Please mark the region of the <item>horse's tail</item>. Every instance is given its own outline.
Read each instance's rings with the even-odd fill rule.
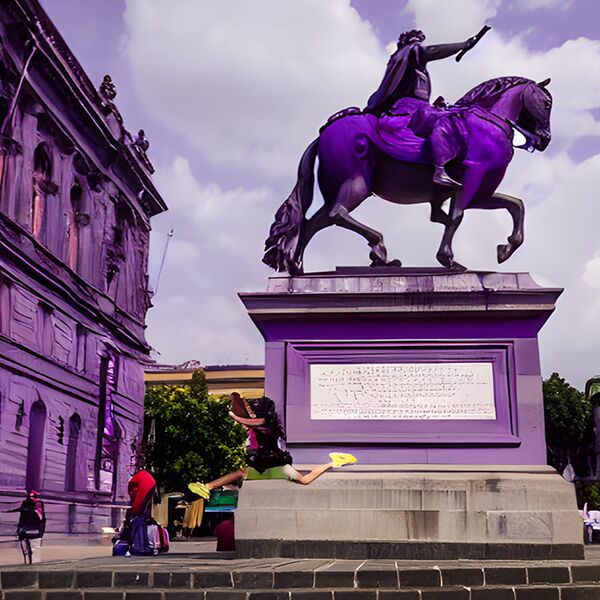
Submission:
[[[279,208],[275,216],[275,220],[271,226],[269,236],[265,242],[265,252],[262,260],[265,264],[278,271],[286,271],[292,273],[302,272],[302,267],[296,256],[301,233],[306,214],[313,200],[314,182],[314,168],[319,146],[319,138],[317,138],[306,149],[300,161],[298,169],[298,180],[290,195]]]

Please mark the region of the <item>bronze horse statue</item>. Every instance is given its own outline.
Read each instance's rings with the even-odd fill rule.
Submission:
[[[295,274],[303,273],[303,254],[314,234],[329,226],[335,225],[357,232],[368,241],[372,266],[401,265],[399,260],[389,261],[382,234],[356,220],[350,213],[372,194],[398,204],[430,203],[432,221],[445,225],[436,258],[443,266],[458,269],[465,268],[454,260],[451,242],[466,209],[506,209],[512,217],[513,229],[506,243],[497,247],[498,263],[506,261],[523,242],[524,208],[521,199],[496,192],[513,155],[513,137],[515,128],[526,137],[525,149],[544,151],[551,140],[550,123],[552,96],[546,88],[550,79],[538,83],[522,77],[502,77],[479,84],[449,108],[432,106],[427,101],[412,97],[400,98],[389,110],[379,115],[356,109],[347,109],[333,116],[305,151],[300,161],[296,186],[278,210],[266,241],[263,262],[275,269]],[[448,179],[453,185],[442,185],[433,178],[436,145],[444,145],[454,158],[447,164]],[[318,156],[318,182],[325,202],[311,218],[305,218],[313,198],[315,163]],[[441,205],[450,199],[448,213]]]

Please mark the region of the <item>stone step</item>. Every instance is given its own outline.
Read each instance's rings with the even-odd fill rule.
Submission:
[[[57,588],[45,590],[35,589],[6,589],[1,592],[1,600],[596,600],[600,599],[600,583],[579,583],[575,584],[536,584],[512,586],[507,585],[479,586],[414,587],[401,589],[385,588],[293,588],[287,590],[263,589],[221,588],[199,589],[180,588],[162,589],[157,588],[141,590],[128,588],[64,589]]]
[[[61,569],[59,565],[50,563],[44,566],[3,568],[0,573],[0,587],[6,595],[28,591],[35,592],[37,599],[42,591],[49,596],[57,590],[91,594],[106,594],[111,590],[116,592],[163,593],[168,590],[192,593],[202,590],[217,588],[225,592],[258,589],[284,590],[307,589],[321,590],[334,589],[398,589],[415,588],[448,590],[448,594],[457,586],[481,589],[499,586],[544,586],[565,587],[587,585],[600,585],[600,563],[544,562],[485,564],[458,562],[420,567],[398,561],[344,561],[300,560],[275,562],[247,560],[232,565],[227,561],[218,561],[218,565],[198,564],[180,568],[165,561],[158,567],[140,562],[114,561],[112,569],[104,565],[97,569]]]

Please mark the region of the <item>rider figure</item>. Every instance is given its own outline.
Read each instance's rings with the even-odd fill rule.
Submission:
[[[407,97],[422,100],[429,105],[431,92],[431,83],[427,68],[427,63],[434,60],[440,60],[470,49],[478,42],[482,34],[472,37],[460,43],[424,46],[425,36],[421,30],[411,30],[400,35],[397,45],[397,49],[390,58],[382,81],[378,88],[371,96],[364,111],[379,117],[388,112],[399,99]],[[456,151],[446,138],[453,135],[453,126],[449,119],[438,118],[429,137],[434,163],[433,183],[446,186],[461,186],[455,181],[445,172],[445,165],[456,156]]]

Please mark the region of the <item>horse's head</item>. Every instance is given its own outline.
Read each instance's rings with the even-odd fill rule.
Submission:
[[[544,151],[547,147],[551,140],[550,117],[552,106],[552,97],[550,93],[546,88],[550,81],[550,78],[538,83],[532,82],[526,86],[523,95],[523,107],[516,122],[518,126],[533,136],[533,144],[534,148],[540,151]]]

